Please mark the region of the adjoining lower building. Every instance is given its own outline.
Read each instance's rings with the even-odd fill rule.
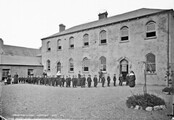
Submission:
[[[57,71],[61,71],[61,74],[66,75],[77,75],[79,71],[83,74],[87,75],[89,74],[93,76],[98,74],[101,69],[106,75],[108,74],[112,77],[115,73],[118,79],[119,74],[122,73],[124,77],[132,70],[136,73],[136,84],[144,84],[144,71],[146,74],[147,84],[151,84],[164,85],[166,84],[165,80],[166,72],[174,70],[174,13],[172,9],[168,10],[158,9],[149,9],[143,8],[137,10],[114,16],[108,17],[108,12],[101,13],[98,15],[99,19],[95,21],[75,26],[65,30],[65,25],[61,24],[59,26],[59,32],[50,36],[46,37],[42,39],[42,62],[44,69],[48,75],[56,75]]]
[[[27,76],[32,74],[35,76],[41,76],[43,73],[43,66],[41,62],[41,53],[40,49],[36,49],[21,47],[16,46],[4,45],[3,41],[4,40],[0,39],[0,80],[5,80],[3,79],[7,77],[8,73],[9,74],[13,77],[16,73],[21,77],[27,77]]]

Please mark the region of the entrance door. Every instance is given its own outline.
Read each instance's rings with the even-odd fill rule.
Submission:
[[[6,77],[7,78],[8,75],[10,71],[10,69],[3,69],[2,72],[2,79],[3,81]]]
[[[128,61],[124,59],[120,61],[120,73],[121,73],[123,77],[123,81],[126,81],[126,76],[128,73]]]

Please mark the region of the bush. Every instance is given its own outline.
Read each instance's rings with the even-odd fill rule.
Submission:
[[[170,87],[166,87],[161,91],[163,92],[167,92],[174,93],[174,88]]]
[[[128,97],[128,100],[126,102],[127,107],[130,108],[131,106],[135,107],[137,105],[141,106],[144,110],[146,107],[153,107],[159,105],[165,105],[165,101],[162,99],[154,95],[150,94],[144,94],[142,95],[134,95],[130,97]]]

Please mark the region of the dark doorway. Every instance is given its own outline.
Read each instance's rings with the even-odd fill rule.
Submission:
[[[125,59],[124,59],[120,61],[120,73],[122,74],[123,78],[123,82],[126,82],[126,77],[128,73],[128,61]]]

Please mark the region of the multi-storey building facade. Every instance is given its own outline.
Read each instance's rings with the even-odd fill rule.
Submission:
[[[0,37],[0,81],[7,77],[8,73],[9,74],[13,77],[16,73],[20,76],[18,77],[27,77],[27,76],[32,74],[35,76],[41,76],[43,73],[43,66],[41,62],[41,53],[40,49],[36,49],[21,47],[17,46],[5,45],[2,39]]]
[[[61,74],[66,75],[77,75],[81,70],[81,74],[92,75],[92,76],[97,75],[101,68],[104,73],[111,75],[111,78],[115,73],[118,77],[121,72],[124,76],[132,70],[136,73],[136,83],[144,83],[144,72],[145,70],[147,80],[147,84],[159,84],[164,85],[165,83],[164,78],[166,74],[166,71],[170,71],[173,67],[174,61],[174,15],[173,10],[149,9],[142,8],[137,10],[122,14],[110,17],[107,17],[107,12],[99,14],[99,20],[75,26],[71,28],[65,30],[65,26],[62,24],[60,24],[60,28],[58,33],[42,39],[42,63],[48,75],[56,75],[57,71],[61,71]]]

